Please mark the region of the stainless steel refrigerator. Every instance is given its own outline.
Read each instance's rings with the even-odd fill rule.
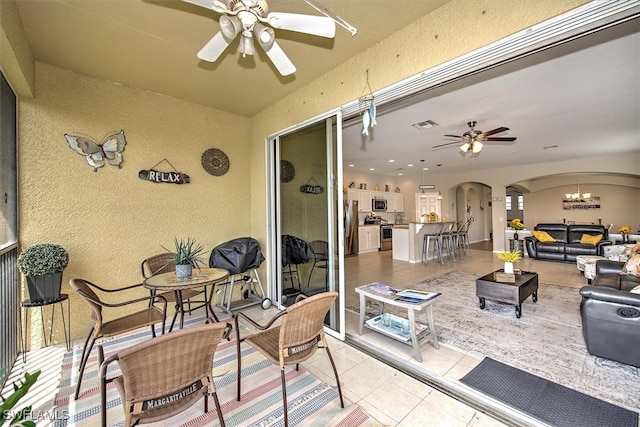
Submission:
[[[358,233],[358,201],[345,199],[344,204],[345,204],[344,209],[345,216],[344,221],[345,230],[344,234],[345,242],[345,247],[344,251],[345,257],[357,255],[359,250]]]

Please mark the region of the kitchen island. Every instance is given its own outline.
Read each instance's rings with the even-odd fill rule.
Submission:
[[[406,224],[395,225],[393,235],[393,252],[392,257],[396,260],[407,261],[411,263],[418,263],[422,262],[422,248],[424,235],[435,231],[444,222],[411,222]],[[450,224],[456,222],[446,222],[445,223]]]

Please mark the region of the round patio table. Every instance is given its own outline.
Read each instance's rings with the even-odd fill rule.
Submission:
[[[189,289],[210,286],[225,281],[229,276],[229,271],[221,268],[204,268],[206,269],[194,270],[195,275],[185,278],[177,278],[175,272],[170,272],[158,274],[148,278],[143,281],[143,286],[153,292],[159,292],[174,291],[176,298],[176,308],[180,315],[180,328],[182,329],[184,321],[184,311],[182,295],[182,291]],[[212,309],[211,302],[214,292],[212,288],[207,304],[204,304],[207,318],[212,317],[217,323],[219,320]]]

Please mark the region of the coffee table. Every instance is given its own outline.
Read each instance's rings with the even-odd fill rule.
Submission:
[[[435,349],[439,349],[439,345],[436,331],[433,320],[432,304],[438,299],[436,297],[417,303],[405,302],[397,300],[395,295],[388,295],[380,293],[374,290],[373,284],[369,284],[358,287],[354,290],[359,294],[360,306],[359,326],[358,333],[362,334],[363,325],[365,324],[366,298],[369,298],[378,302],[379,306],[379,315],[367,321],[366,326],[369,328],[413,347],[416,360],[420,362],[422,361],[420,349],[420,344],[424,341],[431,340]],[[391,315],[392,320],[390,326],[384,326],[382,320],[385,304],[401,308],[407,310],[408,321],[397,316]],[[426,312],[427,318],[428,326],[416,321],[416,312]],[[404,322],[408,322],[409,330],[406,334],[402,332],[402,326]]]
[[[519,274],[515,274],[515,282],[512,283],[496,281],[496,273],[500,273],[504,270],[498,270],[476,279],[476,294],[479,299],[479,307],[484,310],[486,303],[486,299],[488,299],[514,305],[515,309],[516,317],[520,318],[522,314],[522,303],[530,294],[534,303],[537,303],[538,275],[536,272],[527,272],[523,271]]]

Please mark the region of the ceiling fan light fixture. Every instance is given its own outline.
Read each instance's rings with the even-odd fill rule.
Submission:
[[[469,149],[472,146],[467,142],[465,142],[460,148],[461,151],[465,153],[467,153]]]
[[[248,37],[243,34],[240,40],[240,42],[238,46],[238,51],[242,53],[243,56],[250,55],[254,55],[255,51],[255,49],[252,37]]]
[[[256,23],[252,31],[254,36],[263,49],[268,51],[272,47],[275,40],[275,33],[273,29],[262,24]]]
[[[443,200],[443,197],[440,191],[439,191],[437,196],[437,200]]]
[[[232,40],[239,34],[242,29],[242,24],[239,18],[235,16],[222,15],[219,20],[220,30],[225,38],[228,40]]]
[[[475,153],[479,153],[482,149],[483,148],[483,144],[481,142],[477,141],[473,144],[472,149],[472,151],[475,155]]]

